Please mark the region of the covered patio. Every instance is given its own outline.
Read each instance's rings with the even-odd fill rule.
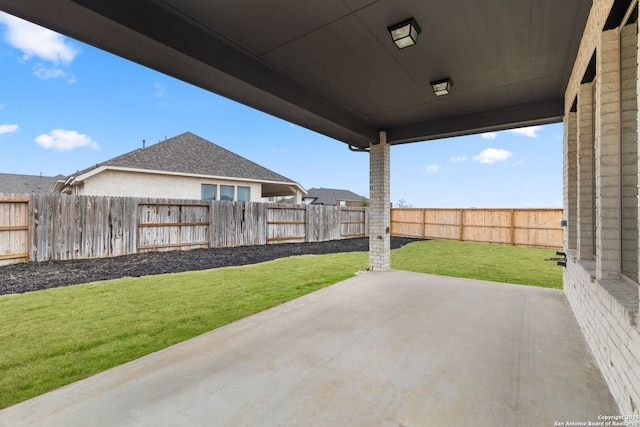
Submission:
[[[476,401],[493,425],[518,423],[532,420],[520,412],[540,408],[524,391],[556,380],[554,372],[571,377],[589,363],[579,364],[571,354],[555,355],[552,365],[530,345],[535,340],[552,340],[541,347],[546,354],[566,348],[557,334],[570,327],[563,339],[580,340],[580,329],[621,414],[640,414],[640,334],[638,316],[639,232],[638,171],[638,0],[508,0],[474,1],[368,0],[203,2],[192,0],[0,0],[1,9],[216,93],[344,142],[346,148],[370,153],[370,272],[389,272],[390,266],[389,159],[393,145],[563,121],[564,128],[565,294],[540,300],[540,309],[526,302],[545,290],[521,291],[519,313],[506,304],[494,304],[498,290],[481,286],[486,295],[462,305],[466,321],[446,335],[438,335],[440,318],[411,318],[396,325],[399,336],[409,337],[419,351],[406,348],[400,356],[409,368],[386,371],[404,378],[390,413],[410,417],[402,408],[413,394],[433,390],[430,409],[446,408],[447,422],[457,415],[454,396],[467,387],[444,374],[463,372],[470,385],[465,404]],[[392,354],[394,342],[385,324],[363,324],[356,336],[380,337],[380,345]],[[546,402],[545,420],[574,416],[566,393]],[[431,389],[435,365],[423,372],[418,364],[422,355],[446,362],[442,378]],[[388,300],[405,286],[391,274],[366,275],[373,282],[387,278],[393,285],[381,286]],[[367,381],[347,390],[337,375],[329,404],[350,402],[335,393],[367,390]],[[364,425],[369,415],[386,416],[380,399],[360,407]],[[544,320],[526,315],[532,308],[545,317],[557,310],[557,322],[536,330]],[[442,307],[469,296],[454,293],[439,301]],[[488,343],[486,357],[473,346],[479,336]],[[251,377],[247,367],[229,374],[229,379]],[[595,385],[597,373],[569,383]],[[456,359],[453,348],[467,348],[469,359]],[[464,369],[477,358],[491,375],[477,366],[471,372]],[[390,425],[411,425],[411,419],[390,418]],[[425,336],[437,344],[422,354]],[[503,322],[517,328],[518,333],[498,329]],[[582,415],[591,415],[597,406],[584,405]],[[313,345],[323,346],[325,335],[316,335]],[[309,415],[305,409],[288,413],[290,417]],[[471,327],[482,325],[478,318],[487,322],[474,336]],[[498,374],[506,364],[511,373],[507,378]],[[389,355],[380,366],[396,366]],[[256,397],[267,400],[279,394],[270,392]],[[344,323],[357,322],[357,318],[339,317]],[[353,396],[366,402],[366,391]],[[612,410],[609,406],[597,409],[601,415]],[[398,299],[396,311],[408,308]],[[445,345],[446,352],[439,355],[437,345]],[[411,36],[394,43],[393,36]],[[403,32],[402,25],[411,24],[413,29]],[[371,360],[354,358],[365,366]],[[464,420],[477,426],[478,418]],[[298,357],[304,357],[304,348],[298,348]],[[291,393],[305,384],[297,382]],[[486,387],[497,380],[500,387]]]
[[[399,427],[451,425],[496,426],[553,426],[568,422],[596,422],[619,411],[592,357],[562,290],[549,289],[395,271],[364,274],[169,348],[1,411],[0,425],[12,426],[165,425],[266,426],[301,425],[326,426],[382,426]]]

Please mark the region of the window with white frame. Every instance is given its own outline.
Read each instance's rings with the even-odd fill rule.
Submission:
[[[221,185],[220,188],[220,200],[223,201],[233,201],[234,199],[234,186]]]
[[[237,186],[237,200],[243,202],[249,202],[250,200],[250,187],[241,186]]]
[[[217,186],[213,184],[201,184],[201,199],[204,200],[216,200],[217,190]]]

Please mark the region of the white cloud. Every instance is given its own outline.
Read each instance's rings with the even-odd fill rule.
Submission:
[[[34,74],[41,79],[45,80],[52,79],[63,78],[67,78],[67,83],[71,84],[75,83],[75,78],[74,76],[59,68],[47,68],[41,64],[37,64],[34,69]]]
[[[78,53],[76,47],[69,43],[68,40],[59,34],[0,11],[0,23],[5,25],[6,29],[5,34],[6,41],[13,47],[22,51],[24,61],[33,57],[37,57],[55,64],[70,64]]]
[[[82,147],[88,147],[93,150],[100,148],[97,142],[94,141],[86,135],[73,131],[61,129],[54,129],[48,134],[39,135],[35,140],[41,147],[48,149],[52,149],[60,151],[68,151]]]
[[[425,167],[426,171],[432,173],[436,173],[439,169],[439,165],[435,164],[433,165],[429,165]]]
[[[5,108],[5,104],[1,103],[0,104],[0,110],[4,109]]]
[[[492,140],[497,138],[497,133],[495,132],[486,132],[488,133],[483,133],[480,135],[483,139],[487,139]]]
[[[468,156],[465,155],[460,157],[450,158],[450,161],[454,163],[466,162],[465,161],[467,160]]]
[[[508,131],[513,134],[529,137],[532,138],[536,138],[540,135],[537,133],[541,130],[542,126],[529,126],[531,127],[527,127],[516,129],[512,129]]]
[[[503,161],[510,157],[512,153],[508,151],[503,149],[487,148],[477,155],[472,158],[481,163],[487,164],[491,164],[495,163],[499,161]]]
[[[0,126],[0,135],[7,134],[9,134],[17,132],[19,128],[19,126],[14,124],[8,125],[10,124],[3,124],[1,125]]]

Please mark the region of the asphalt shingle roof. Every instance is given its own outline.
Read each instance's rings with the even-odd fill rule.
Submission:
[[[138,149],[114,158],[75,174],[77,176],[101,166],[109,166],[182,173],[259,180],[295,183],[291,180],[262,166],[191,133],[187,132],[145,148]]]
[[[54,177],[48,176],[9,174],[4,174],[0,173],[0,193],[15,193],[19,194],[28,193],[47,193],[52,191],[57,180],[62,180],[65,178],[62,174]]]
[[[317,198],[310,204],[335,205],[338,200],[351,201],[361,201],[366,198],[348,190],[321,188],[310,188],[304,198]]]

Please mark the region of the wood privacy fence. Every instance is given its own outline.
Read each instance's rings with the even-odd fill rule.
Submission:
[[[24,195],[5,194],[0,199],[0,265],[28,260],[29,220],[29,198]]]
[[[0,265],[24,261],[39,261],[96,258],[157,251],[321,241],[368,236],[367,208],[307,205],[288,205],[215,201],[142,199],[48,194],[0,194]],[[526,246],[562,248],[561,209],[435,209],[393,208],[391,212],[391,235],[396,236],[457,240]]]
[[[28,260],[33,261],[64,260],[106,257],[154,251],[179,250],[198,248],[226,247],[293,242],[311,242],[368,236],[367,209],[355,207],[287,205],[217,201],[139,199],[49,194],[15,195],[1,194],[0,199],[0,265]]]
[[[480,242],[521,246],[559,248],[563,246],[563,231],[559,224],[563,214],[563,209],[436,209],[394,208],[391,212],[391,234],[397,236],[405,236],[436,239]]]

